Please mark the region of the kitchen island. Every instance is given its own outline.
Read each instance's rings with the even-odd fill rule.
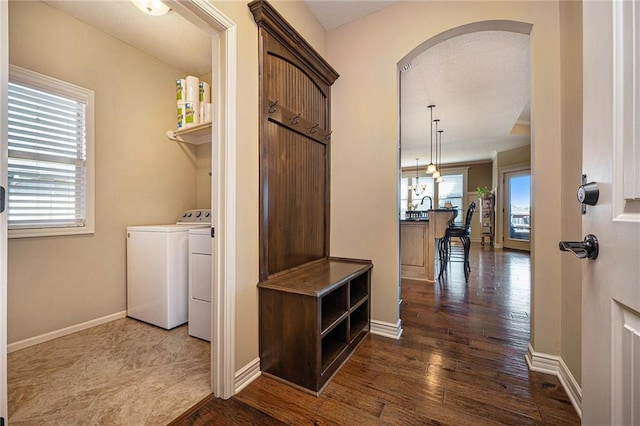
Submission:
[[[437,260],[437,241],[444,236],[448,223],[453,219],[455,210],[450,209],[427,210],[427,214],[415,219],[404,219],[400,221],[400,243],[401,277],[432,282],[434,281]]]

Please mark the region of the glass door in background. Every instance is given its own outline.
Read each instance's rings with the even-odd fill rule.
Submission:
[[[530,221],[531,197],[531,179],[530,170],[505,173],[504,178],[504,196],[505,194],[503,231],[504,239],[503,246],[507,248],[530,251],[531,219]]]

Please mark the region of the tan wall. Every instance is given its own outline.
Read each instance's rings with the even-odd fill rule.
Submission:
[[[562,195],[560,207],[562,218],[562,240],[582,241],[582,219],[579,205],[576,199],[576,191],[581,182],[582,164],[582,118],[582,3],[573,1],[562,1],[560,5],[562,76],[562,171],[561,187]],[[561,255],[562,265],[561,291],[562,295],[561,328],[561,356],[577,381],[581,384],[581,333],[582,261],[570,255]]]
[[[212,169],[211,157],[212,153],[212,143],[205,143],[196,147],[196,208],[211,208],[211,203],[212,179],[209,174]],[[212,72],[198,77],[200,81],[205,81],[211,85],[212,79]]]
[[[235,365],[237,371],[258,356],[258,302],[256,285],[258,281],[258,33],[257,28],[246,2],[223,1],[215,2],[215,6],[236,24],[237,32],[237,115],[238,119],[237,134],[237,170],[236,175],[238,192],[237,196],[236,273],[236,331],[235,336],[236,350]],[[303,3],[283,0],[270,2],[322,56],[326,56],[325,31]]]
[[[531,145],[521,147],[510,150],[499,152],[497,154],[498,167],[504,167],[513,165],[517,164],[528,163],[531,161]]]
[[[490,189],[492,188],[492,165],[491,161],[486,163],[478,164],[473,164],[469,166],[468,175],[468,191],[471,192],[477,191],[478,187],[486,187]]]
[[[440,167],[445,172],[450,169],[455,168],[467,168],[467,191],[472,192],[477,192],[477,186],[483,186],[492,187],[492,161],[480,163],[452,163],[444,164]],[[403,174],[408,173],[415,177],[415,167],[406,167],[401,170]],[[419,173],[423,174],[425,171],[424,167],[419,169]]]
[[[211,208],[211,190],[212,178],[209,174],[212,169],[212,163],[211,159],[212,151],[212,146],[211,142],[196,146],[196,208]]]
[[[398,263],[397,173],[398,155],[398,74],[397,63],[414,48],[430,38],[448,29],[483,20],[504,19],[532,23],[531,44],[532,66],[533,153],[535,221],[546,224],[535,230],[534,268],[532,342],[537,351],[553,354],[560,353],[560,334],[558,328],[560,308],[560,260],[556,250],[561,224],[557,209],[561,196],[558,182],[561,170],[559,141],[560,137],[560,66],[558,4],[554,2],[404,2],[329,32],[328,42],[329,60],[341,74],[333,89],[332,188],[331,250],[334,255],[371,258],[374,265],[372,280],[372,319],[394,324],[400,318],[397,301],[399,276]],[[363,187],[374,188],[377,207],[354,219],[353,213],[371,202],[371,191],[353,191]]]
[[[96,213],[96,231],[94,235],[9,240],[8,252],[8,341],[13,342],[126,310],[126,225],[157,224],[174,222],[182,210],[195,207],[195,148],[168,141],[165,131],[175,127],[174,80],[183,73],[40,2],[10,2],[10,62],[95,91]],[[141,118],[137,124],[133,117]]]

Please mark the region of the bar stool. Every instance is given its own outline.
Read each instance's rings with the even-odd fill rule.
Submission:
[[[470,264],[469,260],[470,250],[470,244],[471,222],[476,206],[475,200],[469,206],[466,213],[464,226],[457,226],[451,223],[446,230],[444,236],[441,240],[439,246],[440,270],[438,278],[440,279],[450,260],[453,259],[462,259],[464,266],[465,281],[468,281],[470,270]],[[455,248],[452,249],[451,238],[459,238],[462,244],[462,253],[456,252]]]

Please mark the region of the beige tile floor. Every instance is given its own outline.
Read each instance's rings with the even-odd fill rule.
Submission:
[[[209,343],[189,336],[186,325],[169,331],[127,318],[118,320],[9,354],[8,363],[9,420],[11,425],[165,425],[210,393]]]

